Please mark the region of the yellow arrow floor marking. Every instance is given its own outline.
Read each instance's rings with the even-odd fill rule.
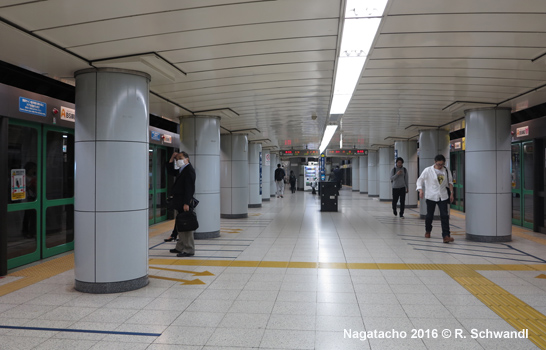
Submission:
[[[191,285],[206,284],[206,283],[198,279],[192,280],[187,280],[171,278],[159,276],[150,275],[149,277],[151,278],[167,280],[179,282],[182,282],[183,285]]]
[[[199,272],[195,271],[181,270],[175,269],[163,268],[151,266],[148,268],[153,269],[168,271],[177,272],[193,274],[195,276],[214,276],[214,274],[208,271]]]
[[[545,274],[541,274],[535,277],[536,278],[546,279],[546,275]]]

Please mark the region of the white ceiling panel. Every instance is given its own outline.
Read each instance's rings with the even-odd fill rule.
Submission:
[[[0,22],[0,45],[3,49],[1,50],[0,59],[4,61],[47,76],[58,79],[72,79],[76,70],[88,68],[90,67],[87,62],[71,55],[68,55],[60,49],[50,45],[26,33]]]
[[[227,87],[236,89],[240,89],[246,86],[252,86],[253,84],[295,81],[318,81],[327,80],[328,84],[331,84],[333,71],[315,71],[311,70],[306,72],[280,73],[276,74],[248,75],[247,76],[216,79],[210,79],[198,81],[191,81],[189,80],[183,83],[158,85],[153,83],[152,88],[155,92],[162,93],[190,90],[213,87]]]
[[[152,2],[148,0],[117,0],[113,1],[105,0],[72,0],[68,1],[60,0],[36,1],[22,0],[18,1],[2,0],[0,4],[7,3],[19,3],[23,6],[1,9],[2,13],[15,23],[33,31],[40,29],[73,25],[95,21],[102,21],[112,19],[183,10],[187,10],[224,5],[256,2],[256,0],[183,0],[164,0],[157,2]]]
[[[275,40],[283,38],[325,36],[337,35],[339,19],[319,19],[307,21],[298,21],[279,23],[262,23],[240,26],[233,26],[222,28],[212,28],[186,32],[179,32],[128,38],[121,40],[110,40],[94,44],[78,45],[68,47],[72,52],[88,57],[92,60],[107,57],[113,57],[151,51],[156,52],[169,51],[191,47],[218,45],[236,42],[260,41]],[[83,32],[79,35],[85,36]]]
[[[459,77],[455,76],[451,77],[414,77],[416,76],[403,77],[397,76],[399,77],[368,77],[361,79],[361,84],[381,84],[385,83],[396,84],[404,84],[408,83],[417,84],[441,84],[453,86],[460,85],[465,85],[472,86],[472,88],[478,88],[481,86],[488,86],[492,87],[501,86],[519,88],[531,88],[536,87],[536,81],[521,81],[505,79],[495,79],[481,78],[465,77],[463,76]]]
[[[541,48],[520,48],[516,49],[508,47],[491,47],[485,50],[481,47],[410,47],[406,48],[379,48],[375,49],[371,58],[375,60],[382,59],[391,59],[395,58],[408,59],[420,59],[424,58],[443,59],[489,59],[493,58],[497,60],[501,60],[505,59],[512,60],[530,60],[538,56],[541,52]]]
[[[152,113],[177,121],[178,116],[196,111],[216,109],[223,127],[230,129],[258,128],[261,132],[251,138],[268,138],[267,145],[284,148],[284,140],[290,140],[294,148],[317,147],[328,119],[342,24],[340,20],[345,0],[285,0],[269,1],[247,0],[164,0],[157,2],[146,0],[64,0],[32,1],[0,0],[0,60],[57,78],[71,78],[75,70],[95,65],[150,70],[152,74],[150,108]],[[416,137],[419,125],[444,125],[461,118],[464,109],[495,104],[517,108],[546,102],[546,89],[538,89],[546,84],[546,57],[539,58],[546,50],[546,0],[467,0],[449,1],[427,0],[389,0],[383,19],[352,99],[342,120],[344,145],[363,147],[392,144],[395,138]],[[141,58],[149,53],[160,63],[147,69]]]
[[[278,82],[269,82],[240,85],[231,86],[215,87],[182,90],[161,94],[164,96],[171,98],[198,96],[205,96],[226,93],[233,93],[256,92],[266,90],[281,91],[287,88],[297,87],[307,89],[307,87],[320,86],[325,87],[325,91],[329,91],[331,82],[326,79],[323,81],[308,79],[306,80],[302,80]]]
[[[546,12],[546,3],[541,0],[520,0],[516,1],[512,0],[484,0],[480,1],[470,0],[445,1],[429,0],[409,1],[407,0],[393,0],[389,12],[390,15],[412,14],[437,13],[450,13],[454,14],[467,13],[501,13],[505,12],[510,13],[529,13]]]
[[[435,32],[431,33],[410,33],[388,34],[381,35],[375,47],[380,48],[417,47],[429,46],[432,47],[462,47],[466,46],[471,47],[510,47],[516,50],[520,48],[531,47],[537,47],[537,45],[544,37],[544,33],[530,32],[484,32],[477,35],[466,32]],[[543,48],[539,45],[538,48]]]
[[[85,23],[48,29],[34,30],[35,33],[45,38],[54,39],[63,46],[70,47],[120,40],[137,37],[142,37],[172,33],[181,33],[211,28],[225,28],[252,25],[258,23],[279,23],[295,21],[302,21],[336,17],[340,4],[336,1],[322,1],[322,6],[314,6],[314,0],[299,0],[291,2],[282,2],[284,6],[269,1],[223,6],[210,7],[179,11],[173,11],[117,18],[109,20],[89,21]],[[253,15],[246,15],[247,11]]]
[[[511,80],[515,79],[520,80],[525,80],[530,82],[534,82],[546,80],[546,68],[543,72],[537,71],[511,70],[491,69],[473,69],[427,68],[429,69],[420,68],[404,69],[406,68],[394,69],[372,69],[368,68],[363,73],[363,77],[424,77],[428,76],[435,77],[462,77],[485,78],[490,78]]]
[[[366,63],[365,69],[384,68],[384,69],[397,68],[450,68],[473,69],[483,70],[494,69],[526,70],[535,71],[543,71],[546,66],[543,61],[534,63],[529,60],[512,60],[506,59],[502,60],[498,60],[494,58],[486,59],[443,59],[441,60],[429,58],[416,59],[412,60],[395,58],[397,59],[383,59],[379,60],[371,59]]]
[[[259,81],[261,81],[263,75],[284,75],[289,74],[290,76],[294,73],[305,72],[322,72],[322,74],[329,74],[333,77],[334,67],[334,62],[306,62],[304,63],[290,63],[279,65],[267,65],[226,70],[219,71],[197,72],[189,72],[187,77],[188,81],[206,81],[208,80],[222,82],[224,78],[239,79],[246,79],[254,77]]]
[[[227,69],[248,67],[265,65],[269,65],[293,63],[318,62],[330,61],[333,65],[335,58],[335,50],[326,50],[322,51],[312,51],[281,53],[275,53],[263,55],[257,55],[225,58],[221,59],[196,61],[179,64],[175,65],[185,71],[192,72],[196,72]]]
[[[181,64],[194,61],[202,61],[206,57],[207,60],[232,57],[240,57],[252,55],[260,55],[278,53],[329,50],[336,46],[337,36],[321,36],[319,37],[293,38],[287,39],[246,42],[207,46],[169,51],[162,51],[161,55],[165,58],[174,63]]]
[[[519,13],[511,14],[487,13],[487,14],[463,13],[461,14],[437,14],[423,15],[401,16],[391,16],[387,17],[382,28],[382,33],[399,33],[404,32],[417,33],[440,32],[465,32],[470,33],[474,32],[474,35],[478,35],[482,32],[546,32],[546,23],[544,20],[544,14],[538,13],[531,13],[523,14]]]

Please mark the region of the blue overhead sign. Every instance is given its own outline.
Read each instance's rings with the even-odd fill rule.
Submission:
[[[161,136],[159,132],[155,131],[151,131],[151,138],[152,140],[161,141]]]
[[[38,101],[23,97],[19,97],[19,111],[25,113],[42,116],[45,117],[47,116],[47,104],[44,102]]]

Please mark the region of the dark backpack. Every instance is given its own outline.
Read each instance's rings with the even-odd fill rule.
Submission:
[[[277,168],[275,171],[275,180],[278,181],[282,181],[284,178],[285,174],[283,169],[281,168]]]

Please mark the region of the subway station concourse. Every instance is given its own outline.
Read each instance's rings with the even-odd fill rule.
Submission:
[[[0,344],[0,350],[92,349],[201,350],[256,349],[546,349],[546,2],[535,0],[198,0],[174,1],[118,0],[0,0]],[[169,239],[178,213],[168,204],[175,178],[165,170],[173,152],[186,152],[197,176],[195,186],[196,209],[195,255],[181,258],[171,252],[177,241]],[[426,202],[418,197],[418,176],[444,154],[455,198],[448,208],[451,243],[442,239],[439,211],[435,211],[431,237],[425,237]],[[408,178],[404,217],[399,204],[394,208],[390,174],[400,156]],[[286,172],[281,194],[274,175],[278,165]],[[287,178],[292,172],[296,180],[294,192]]]

